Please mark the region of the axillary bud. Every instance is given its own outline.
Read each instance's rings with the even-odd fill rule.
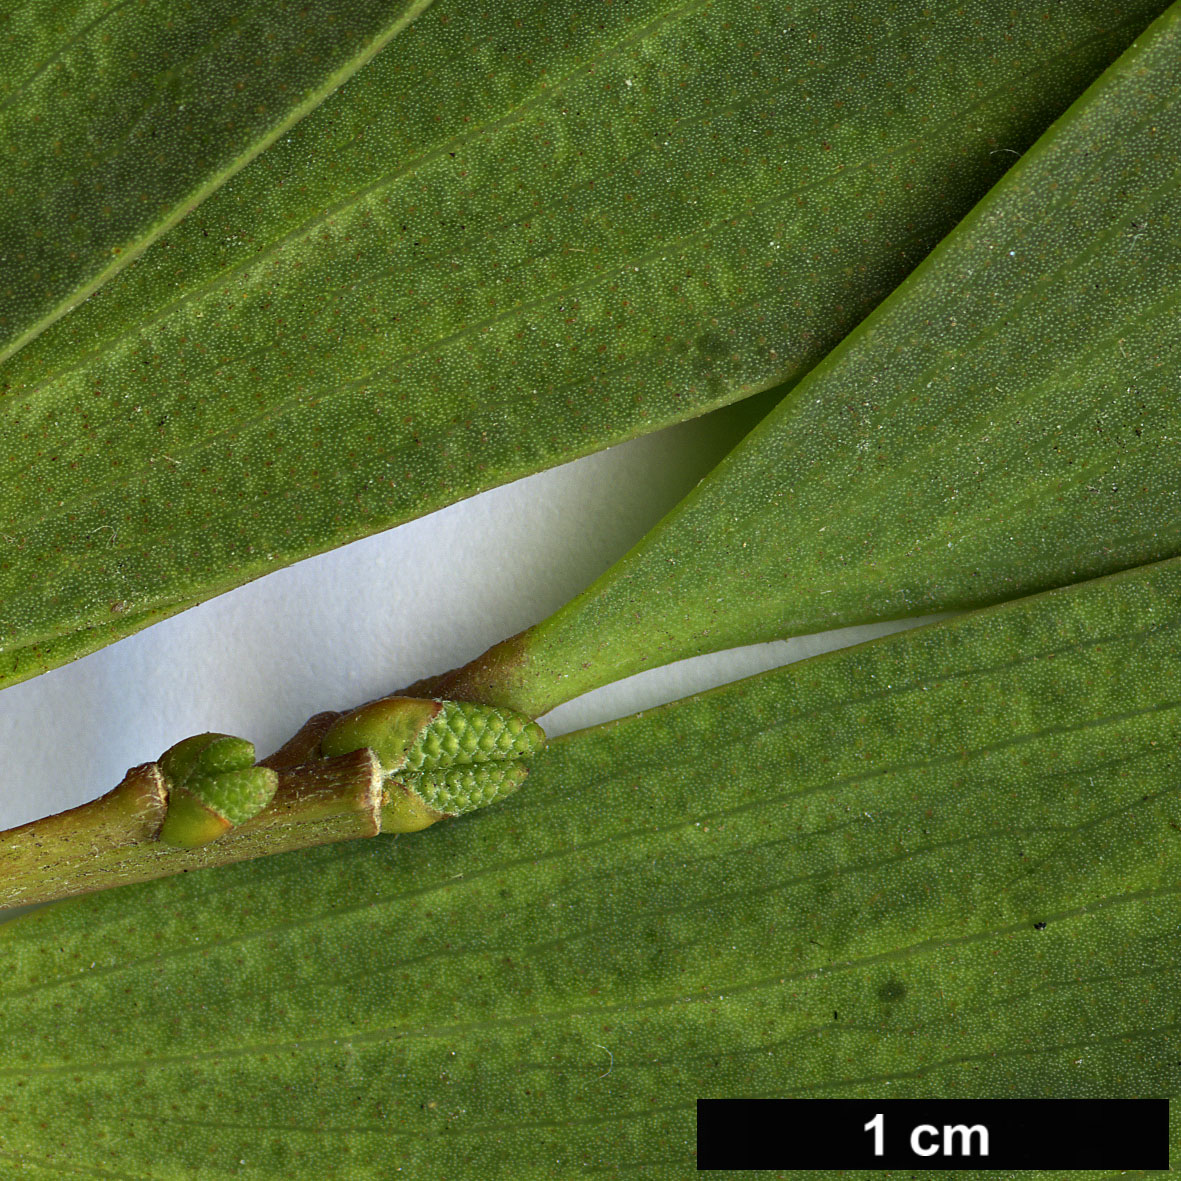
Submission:
[[[170,748],[157,762],[169,790],[167,812],[158,837],[162,842],[182,848],[198,847],[219,838],[229,829],[255,816],[269,804],[278,786],[278,776],[275,771],[255,765],[254,745],[243,739],[218,733],[206,733],[186,739]]]

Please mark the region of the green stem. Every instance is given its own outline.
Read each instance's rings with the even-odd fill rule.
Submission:
[[[0,834],[0,908],[22,905],[332,842],[375,836],[381,832],[411,832],[501,799],[517,788],[527,772],[524,763],[545,741],[540,728],[526,718],[497,709],[399,696],[370,703],[351,712],[316,714],[276,753],[254,765],[251,744],[225,735],[204,734],[177,744],[157,761],[132,768],[119,785],[96,801]]]
[[[0,907],[18,906],[330,842],[374,835],[380,830],[381,774],[375,756],[367,750],[290,769],[279,775],[279,786],[268,808],[216,840],[196,848],[175,848],[157,839],[167,812],[168,793],[157,763],[134,767],[116,788],[94,801],[52,817],[21,826],[0,836]]]

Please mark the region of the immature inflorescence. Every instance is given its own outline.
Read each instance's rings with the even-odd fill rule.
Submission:
[[[335,722],[320,744],[323,755],[336,756],[364,747],[375,751],[385,778],[382,823],[383,831],[416,831],[445,816],[459,815],[497,802],[518,789],[527,772],[525,761],[544,745],[545,733],[536,722],[514,711],[470,703],[391,697],[361,707]]]

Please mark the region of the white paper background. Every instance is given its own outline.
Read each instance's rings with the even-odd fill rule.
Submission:
[[[465,662],[493,643],[541,619],[582,589],[632,545],[711,468],[728,436],[717,414],[660,432],[478,496],[427,517],[271,574],[60,669],[2,692],[0,714],[0,829],[86,802],[114,786],[129,766],[153,759],[182,737],[212,729],[254,740],[260,757],[275,748],[315,711],[348,707]],[[897,624],[852,629],[704,657],[645,673],[562,706],[542,721],[553,736],[903,626]]]

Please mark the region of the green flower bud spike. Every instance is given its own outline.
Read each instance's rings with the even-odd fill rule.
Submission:
[[[469,703],[392,696],[366,705],[339,718],[326,732],[319,747],[324,757],[336,757],[365,747],[373,751],[383,771],[382,832],[413,832],[424,828],[445,817],[461,815],[501,800],[519,788],[527,773],[526,761],[546,743],[543,728],[526,716],[510,710]]]
[[[186,739],[170,748],[157,762],[167,789],[167,811],[159,835],[161,842],[181,848],[196,848],[217,839],[229,829],[255,816],[269,804],[278,786],[278,774],[273,770],[255,765],[254,745],[243,739],[215,733],[207,733]]]

